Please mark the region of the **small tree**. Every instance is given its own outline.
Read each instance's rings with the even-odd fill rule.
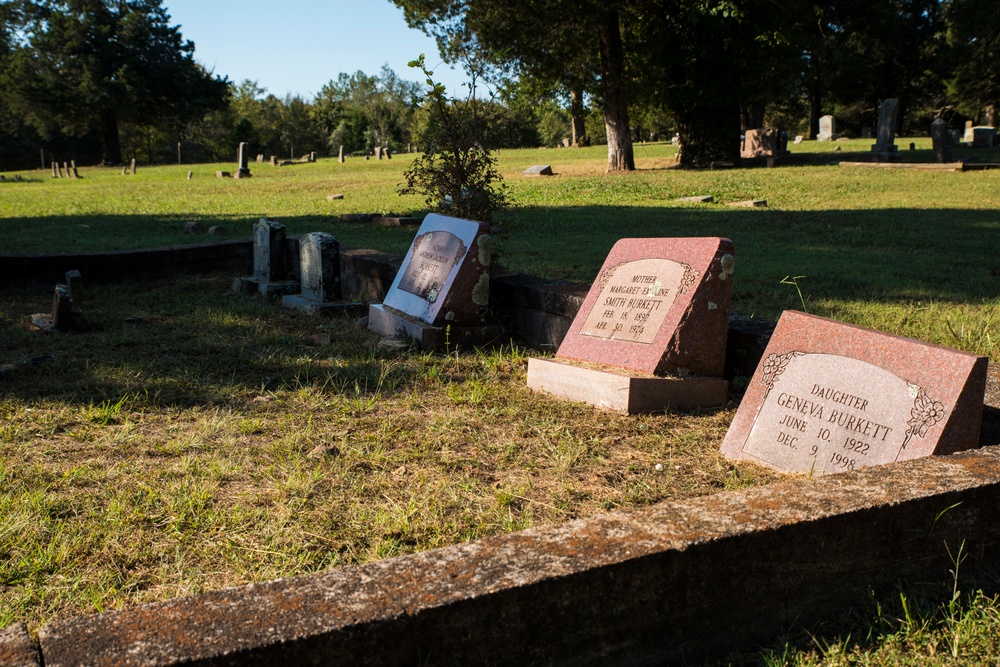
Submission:
[[[424,195],[426,204],[433,210],[468,219],[491,222],[494,213],[508,206],[507,192],[496,166],[496,159],[486,142],[496,109],[493,105],[476,100],[474,79],[466,100],[451,99],[446,94],[444,85],[432,81],[433,72],[428,70],[422,53],[420,58],[409,63],[410,67],[418,68],[424,73],[429,90],[421,108],[429,114],[418,141],[424,151],[404,173],[407,183],[399,188],[399,194]]]

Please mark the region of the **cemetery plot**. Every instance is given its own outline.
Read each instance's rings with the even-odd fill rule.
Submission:
[[[720,450],[729,458],[751,460],[781,470],[814,474],[825,474],[971,448],[978,444],[987,369],[986,358],[788,310],[783,314]]]

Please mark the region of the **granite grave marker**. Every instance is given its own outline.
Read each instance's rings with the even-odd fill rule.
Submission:
[[[971,448],[978,445],[987,370],[987,358],[794,311],[785,311],[779,321],[720,449],[727,458],[750,460],[784,471],[819,475]]]
[[[361,303],[345,303],[341,301],[341,285],[339,243],[332,235],[321,232],[314,232],[301,236],[299,244],[301,294],[283,296],[282,305],[286,307],[322,315],[363,313]]]
[[[672,238],[622,239],[614,245],[553,360],[529,358],[528,387],[567,398],[630,413],[706,407],[725,403],[728,383],[722,378],[734,265],[734,245],[727,239],[710,237],[706,238]]]
[[[894,143],[896,127],[896,116],[898,104],[898,98],[888,98],[883,100],[879,108],[879,116],[877,130],[877,143],[871,146],[873,158],[878,162],[897,162],[902,160],[897,147]]]

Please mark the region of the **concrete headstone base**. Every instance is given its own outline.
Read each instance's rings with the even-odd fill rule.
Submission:
[[[485,346],[494,343],[500,338],[501,330],[499,326],[491,324],[480,326],[457,326],[449,325],[438,327],[405,315],[381,304],[372,304],[369,309],[369,329],[381,335],[389,337],[403,337],[415,340],[424,350],[444,350],[459,347]]]
[[[531,389],[552,394],[559,397],[629,414],[691,410],[720,406],[726,403],[728,396],[728,382],[721,378],[699,377],[661,377],[591,363],[560,359],[529,358],[527,384]]]

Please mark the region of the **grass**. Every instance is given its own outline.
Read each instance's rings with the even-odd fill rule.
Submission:
[[[0,291],[0,364],[51,355],[55,361],[18,366],[4,376],[0,397],[0,626],[23,619],[34,632],[47,620],[377,559],[601,512],[770,482],[780,476],[746,464],[733,465],[716,454],[734,411],[625,418],[531,394],[525,387],[524,348],[447,356],[387,351],[357,322],[316,320],[228,292],[231,275],[212,275],[146,284],[87,285],[83,308],[100,329],[86,334],[43,336],[31,328],[29,315],[48,308],[52,294],[42,289]],[[734,309],[771,320],[790,307],[1000,359],[994,344],[998,311],[996,240],[1000,224],[1000,171],[958,173],[868,170],[827,165],[870,148],[866,141],[798,145],[788,167],[697,172],[673,169],[672,147],[637,145],[637,173],[604,175],[603,149],[503,151],[500,164],[517,205],[502,217],[503,264],[516,271],[589,282],[618,237],[727,235],[738,247]],[[21,172],[29,183],[0,182],[2,253],[71,252],[205,242],[180,230],[186,220],[229,225],[233,237],[249,238],[253,222],[264,215],[284,220],[291,233],[331,230],[342,243],[402,253],[414,231],[338,222],[340,212],[419,212],[420,200],[395,194],[407,156],[388,161],[331,160],[280,168],[252,164],[252,180],[216,180],[213,172],[233,165],[142,167],[135,177],[97,168],[81,169],[82,181],[49,179],[47,172]],[[773,648],[736,661],[757,664],[956,664],[995,655],[998,602],[980,587],[956,598],[906,592],[898,604],[880,597],[838,626],[780,639]],[[710,193],[719,202],[766,197],[770,208],[752,210],[676,203],[676,197]],[[551,163],[558,176],[525,180],[519,171],[538,163]],[[903,151],[903,159],[930,161],[929,139],[916,139],[918,151]]]

